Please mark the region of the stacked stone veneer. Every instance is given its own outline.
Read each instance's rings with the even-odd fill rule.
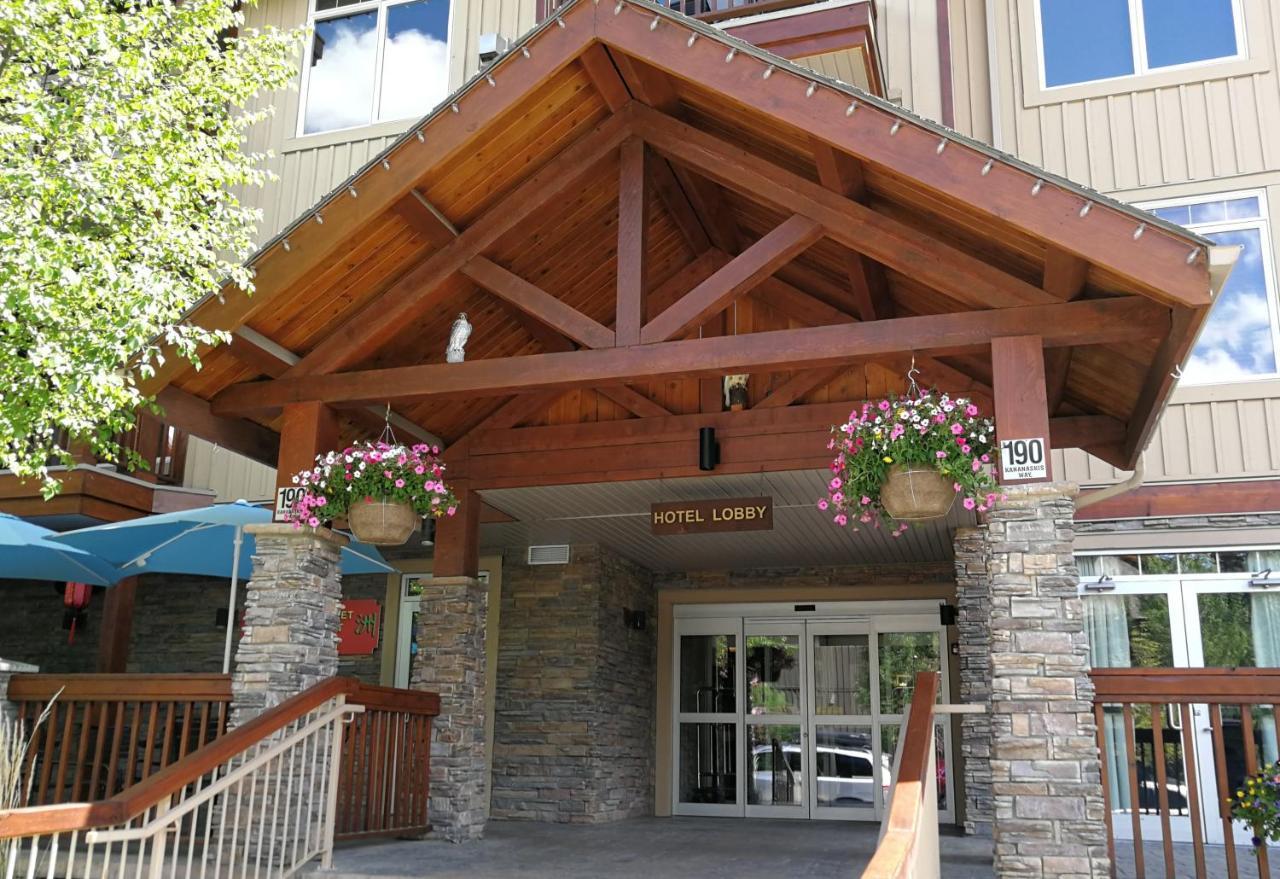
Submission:
[[[485,714],[486,632],[488,608],[487,586],[473,577],[440,577],[423,583],[417,637],[419,648],[411,671],[410,688],[437,693],[440,697],[440,715],[433,721],[430,788],[430,821],[434,832],[451,841],[462,842],[482,836],[488,816],[488,770],[486,757]]]
[[[14,674],[36,673],[40,670],[36,666],[0,658],[0,721],[16,721],[18,714],[17,706],[7,700],[8,683]]]
[[[1009,486],[1006,499],[990,514],[987,527],[990,593],[991,735],[990,775],[994,809],[995,866],[997,877],[1048,876],[1066,879],[1108,876],[1103,797],[1089,674],[1088,647],[1073,551],[1074,485]]]
[[[245,595],[245,628],[236,650],[232,679],[233,699],[230,726],[238,725],[337,673],[339,616],[338,605],[341,595],[340,552],[347,539],[324,529],[302,531],[283,524],[248,525],[246,531],[255,537],[256,549],[253,559],[253,573]]]
[[[504,561],[495,722],[492,808],[494,817],[568,823],[595,823],[652,814],[656,707],[656,597],[651,573],[596,546],[574,547],[568,565],[528,566],[513,552]],[[645,613],[644,629],[627,628],[623,609]]]
[[[962,528],[957,530],[954,540],[957,607],[959,702],[981,704],[990,710],[992,681],[991,652],[991,596],[987,534],[984,528]],[[963,760],[965,799],[964,824],[967,835],[991,836],[994,810],[991,780],[991,717],[989,713],[962,715],[960,749]]]

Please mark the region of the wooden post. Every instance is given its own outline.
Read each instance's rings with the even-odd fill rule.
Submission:
[[[338,442],[338,427],[336,413],[329,406],[317,402],[290,403],[284,406],[277,469],[277,488],[292,485],[292,477],[302,470],[312,468],[316,455],[335,449]]]
[[[620,157],[617,274],[617,308],[615,328],[616,345],[620,347],[639,344],[643,318],[645,292],[648,219],[645,180],[645,143],[637,138],[631,138],[622,144]]]
[[[437,519],[433,571],[433,577],[477,577],[479,561],[478,546],[478,533],[482,505],[479,493],[471,488],[470,479],[454,479],[449,482],[459,500],[457,512],[454,516]]]
[[[102,674],[121,674],[126,672],[130,646],[138,577],[128,577],[106,590],[99,640],[97,671]]]
[[[1048,402],[1045,377],[1043,341],[1037,334],[994,338],[991,343],[993,384],[997,438],[1001,444],[1000,481],[1005,484],[1016,484],[1051,481]],[[1031,474],[1042,465],[1044,473],[1017,478],[1003,476],[1011,466],[1023,467]],[[1005,446],[1006,441],[1014,443],[1013,447]]]

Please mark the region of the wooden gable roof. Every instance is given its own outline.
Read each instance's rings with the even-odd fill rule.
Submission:
[[[376,433],[386,399],[403,431],[452,443],[485,429],[687,416],[718,409],[720,373],[749,370],[752,409],[845,403],[899,388],[913,354],[926,383],[990,400],[993,365],[978,325],[1044,333],[1051,414],[1062,427],[1054,445],[1081,446],[1122,467],[1138,456],[1232,259],[1202,238],[1013,159],[839,82],[834,82],[646,0],[578,0],[547,21],[254,256],[255,294],[229,288],[193,308],[190,321],[233,332],[233,344],[204,353],[200,370],[172,356],[147,389],[190,410],[208,403],[207,423],[220,430],[244,417],[277,430],[282,404],[314,398],[342,407],[349,435]],[[618,325],[620,253],[643,253],[642,326]],[[617,355],[635,330],[636,349],[700,338],[697,356],[684,362],[674,346],[631,371]],[[474,325],[464,370],[442,371],[449,328],[459,311]],[[731,261],[744,276],[698,301],[684,296]],[[791,356],[779,332],[803,329],[809,343],[829,345],[829,357]],[[645,218],[637,247],[620,238],[619,215]],[[625,191],[627,161],[643,166],[645,186]],[[742,356],[751,341],[776,346],[770,357]],[[552,384],[533,376],[549,363],[559,370]]]

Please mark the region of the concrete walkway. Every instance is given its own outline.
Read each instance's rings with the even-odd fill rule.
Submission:
[[[474,879],[478,877],[518,877],[522,879],[663,879],[688,876],[703,879],[778,879],[796,877],[856,877],[875,849],[879,825],[847,822],[696,818],[646,818],[594,826],[492,821],[483,840],[461,845],[438,841],[368,843],[343,847],[336,851],[332,879],[371,879],[377,877],[428,877],[432,879]],[[942,842],[943,874],[948,879],[992,879],[990,841],[948,835]]]

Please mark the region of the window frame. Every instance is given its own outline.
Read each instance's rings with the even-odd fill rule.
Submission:
[[[1114,83],[1161,73],[1182,71],[1245,60],[1249,58],[1245,19],[1244,0],[1230,0],[1236,43],[1236,54],[1179,64],[1151,67],[1148,63],[1143,3],[1160,0],[1126,0],[1129,10],[1131,58],[1133,62],[1133,72],[1116,76],[1088,79],[1051,86],[1047,84],[1047,74],[1045,60],[1045,46],[1041,7],[1044,0],[1033,0],[1033,22],[1039,90],[1047,97],[1061,91],[1101,83]]]
[[[389,119],[378,118],[383,98],[382,90],[388,17],[391,7],[406,5],[419,0],[362,0],[321,11],[315,10],[316,0],[307,0],[308,11],[307,24],[308,37],[305,41],[303,52],[297,116],[294,138],[314,138],[415,119],[420,117],[412,116]],[[314,43],[314,28],[317,23],[372,11],[376,13],[373,95],[368,121],[354,125],[309,132],[305,131],[305,121],[311,84],[312,58]],[[453,34],[457,0],[447,0],[449,7],[446,25],[446,62],[452,67]],[[427,108],[422,116],[434,109]],[[445,70],[446,78],[451,71]]]
[[[1187,228],[1201,235],[1259,228],[1262,248],[1262,260],[1271,332],[1273,356],[1276,366],[1273,372],[1214,381],[1197,381],[1186,378],[1178,378],[1177,387],[1205,387],[1271,381],[1280,378],[1280,289],[1277,285],[1275,245],[1266,188],[1259,188],[1170,198],[1135,203],[1136,207],[1149,211],[1169,207],[1175,207],[1247,198],[1256,198],[1259,206],[1258,216],[1250,219],[1238,219],[1196,224]]]

